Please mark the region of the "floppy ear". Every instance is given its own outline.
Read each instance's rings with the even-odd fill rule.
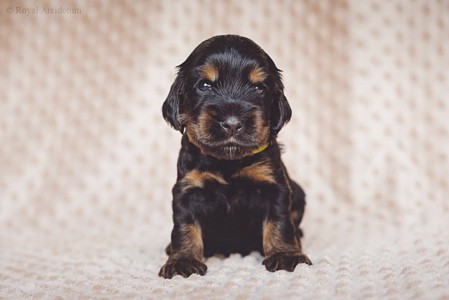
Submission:
[[[275,74],[275,82],[274,89],[275,87],[274,96],[274,100],[272,105],[271,126],[272,135],[276,136],[285,124],[289,122],[292,112],[291,108],[284,94],[284,86],[282,82],[281,70],[277,69],[273,61],[268,56],[268,59],[272,73]]]
[[[282,77],[281,70],[277,68],[273,60],[265,52],[265,58],[267,62],[269,72],[274,75],[274,86],[273,101],[271,109],[271,117],[270,122],[272,135],[276,136],[285,124],[289,122],[292,112],[291,108],[284,94],[284,86],[282,81]]]
[[[283,91],[283,87],[275,91],[275,98],[272,107],[271,126],[271,130],[274,135],[277,135],[284,125],[290,120],[292,113],[291,108],[285,96]]]
[[[165,120],[175,129],[183,133],[184,128],[182,123],[180,119],[180,115],[179,111],[181,98],[183,97],[183,83],[184,79],[183,72],[180,71],[171,87],[168,95],[162,107],[162,113]]]

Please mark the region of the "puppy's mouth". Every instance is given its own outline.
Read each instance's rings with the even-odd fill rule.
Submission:
[[[252,151],[245,147],[238,146],[233,144],[231,144],[218,148],[210,149],[210,150],[208,154],[216,158],[221,159],[232,160],[236,160],[241,159],[247,156],[251,155]]]
[[[203,153],[214,157],[218,159],[232,160],[236,160],[244,158],[244,157],[252,155],[254,151],[260,147],[259,145],[252,145],[244,144],[232,138],[225,140],[227,141],[212,143],[201,143],[200,141],[199,146]]]
[[[189,133],[187,136],[190,142],[199,148],[203,154],[211,156],[218,159],[233,160],[237,160],[253,154],[255,150],[259,149],[261,145],[250,143],[245,143],[233,137],[228,138],[222,141],[214,141],[198,139],[193,138]]]
[[[227,143],[220,147],[218,147],[227,159],[233,160],[243,158],[252,152],[249,149],[250,147],[242,145],[239,143],[232,140],[232,137]]]
[[[251,127],[247,127],[248,131],[237,133],[232,135],[213,131],[208,127],[205,129],[200,126],[187,126],[185,131],[190,142],[199,148],[202,154],[214,157],[214,158],[228,160],[237,160],[254,154],[259,152],[258,149],[267,144],[269,139],[268,131],[268,127],[261,130],[257,130]]]
[[[223,147],[223,152],[227,158],[231,159],[231,160],[236,158],[236,156],[239,157],[241,153],[242,152],[240,147],[232,145],[227,146]]]

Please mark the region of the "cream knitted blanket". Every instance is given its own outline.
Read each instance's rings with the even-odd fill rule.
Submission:
[[[13,1],[7,0],[0,4],[0,298],[14,299],[33,298],[265,299],[449,299],[449,74],[449,1],[366,0],[312,1],[243,1],[239,0],[221,1]],[[265,49],[284,72],[286,95],[293,109],[293,120],[281,131],[280,140],[285,146],[284,160],[293,178],[302,184],[308,195],[307,211],[302,227],[305,233],[303,248],[315,265],[299,265],[293,273],[265,271],[260,254],[207,259],[208,275],[164,280],[156,275],[166,258],[164,247],[168,244],[171,227],[171,187],[174,183],[180,135],[166,125],[161,116],[161,107],[175,74],[175,66],[183,61],[197,44],[211,35],[235,32],[253,39]]]

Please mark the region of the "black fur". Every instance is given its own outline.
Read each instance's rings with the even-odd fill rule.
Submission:
[[[179,67],[179,71],[162,109],[164,118],[177,130],[183,134],[179,156],[177,181],[173,188],[173,218],[174,224],[170,244],[167,248],[168,260],[159,273],[161,277],[170,278],[176,275],[187,277],[194,273],[204,275],[207,269],[202,258],[218,254],[228,255],[235,252],[245,255],[257,250],[265,256],[264,264],[269,271],[284,270],[293,271],[298,263],[312,263],[301,251],[300,238],[303,234],[299,228],[305,205],[305,194],[301,187],[290,179],[281,160],[281,151],[276,139],[278,133],[291,117],[291,109],[285,96],[280,71],[268,55],[251,40],[236,35],[214,36],[201,43]]]

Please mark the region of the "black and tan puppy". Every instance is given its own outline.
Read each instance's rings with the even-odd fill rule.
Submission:
[[[293,271],[298,263],[311,264],[310,260],[302,253],[300,239],[302,235],[299,225],[303,215],[306,197],[300,186],[290,179],[281,160],[281,151],[276,139],[278,133],[291,116],[291,109],[284,95],[280,72],[267,54],[250,39],[234,35],[225,35],[211,38],[201,43],[181,65],[176,79],[163,106],[163,116],[172,126],[183,134],[177,169],[177,181],[173,188],[173,217],[174,225],[171,236],[171,243],[166,250],[169,257],[166,263],[161,269],[159,275],[168,279],[178,274],[187,277],[194,273],[205,275],[207,268],[203,262],[204,258],[216,254],[228,255],[235,252],[245,255],[257,250],[265,256],[263,263],[268,271],[286,270]]]

